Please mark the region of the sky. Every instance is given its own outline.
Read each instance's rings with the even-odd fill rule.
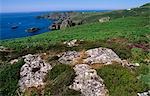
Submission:
[[[143,4],[150,2],[149,0],[0,0],[0,12],[24,12],[41,11],[49,11],[66,10],[108,10],[125,9],[137,7]]]

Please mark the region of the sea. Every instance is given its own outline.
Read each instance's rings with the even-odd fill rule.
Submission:
[[[52,31],[47,28],[54,22],[53,20],[43,19],[37,19],[36,17],[44,14],[51,13],[49,12],[26,12],[24,13],[0,13],[0,40],[9,39],[25,37],[31,36],[47,32],[48,32]],[[77,12],[102,12],[111,11],[109,10],[97,10],[99,11],[95,10],[77,10]],[[25,30],[29,29],[30,28],[31,28],[34,27],[40,28],[40,30],[36,32],[26,32]],[[13,26],[17,26],[17,28],[16,29],[12,29]],[[62,11],[65,12],[67,11]]]
[[[38,19],[35,17],[48,13],[46,12],[27,12],[29,13],[25,12],[27,13],[0,13],[0,38],[1,40],[8,39],[17,38],[31,36],[39,34],[46,32],[47,32],[51,31],[47,28],[53,23],[53,20],[43,19]],[[28,28],[32,28],[33,27],[40,28],[40,30],[36,32],[27,32],[24,30],[30,29]],[[13,26],[17,26],[17,28],[16,29],[12,29]]]

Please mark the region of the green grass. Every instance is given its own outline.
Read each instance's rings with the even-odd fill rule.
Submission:
[[[111,96],[136,96],[136,93],[139,92],[145,91],[147,87],[145,84],[149,85],[149,69],[144,60],[149,57],[148,52],[138,48],[129,48],[128,44],[148,44],[150,41],[150,26],[148,9],[149,4],[139,8],[135,8],[129,11],[125,10],[116,11],[104,13],[93,13],[77,14],[77,16],[73,16],[74,20],[85,19],[83,20],[87,21],[86,24],[82,25],[55,31],[41,34],[30,37],[27,37],[0,41],[0,46],[4,46],[10,48],[15,51],[11,53],[0,52],[0,59],[5,62],[10,60],[24,55],[30,53],[34,54],[35,53],[50,51],[63,52],[69,50],[75,50],[79,51],[99,47],[105,47],[113,49],[122,59],[130,59],[131,61],[141,63],[140,67],[136,69],[133,73],[129,70],[120,66],[112,65],[106,66],[101,69],[97,70],[99,75],[103,78]],[[72,96],[79,96],[81,92],[77,92],[68,88],[68,87],[72,82],[75,76],[74,71],[70,66],[61,64],[62,65],[56,65],[48,74],[46,80],[47,80],[47,84],[44,92],[45,96],[53,95]],[[15,90],[18,88],[17,83],[19,79],[19,71],[23,63],[18,63],[13,65],[4,64],[0,65],[0,91],[1,91],[0,95],[7,96],[12,96],[15,94]],[[80,46],[76,47],[68,48],[61,42],[70,40],[74,39],[79,39],[86,40]],[[107,16],[111,16],[111,22],[102,23],[96,22],[100,17],[104,17]],[[108,40],[112,40],[115,38],[121,38],[127,40],[123,42],[113,42],[109,43]],[[137,76],[141,76],[139,80],[136,79]],[[50,58],[50,60],[54,60],[58,58]],[[34,93],[37,94],[37,92]]]
[[[136,79],[136,75],[134,73],[127,69],[122,67],[123,66],[115,65],[107,65],[109,66],[105,66],[102,68],[97,70],[99,76],[100,75],[103,79],[105,84],[108,89],[110,96],[137,96],[137,92],[142,92],[146,90],[148,90],[148,86],[145,84],[140,80]]]
[[[3,70],[0,71],[0,95],[3,96],[15,96],[16,93],[15,93],[18,87],[18,83],[20,76],[19,72],[20,74],[20,69],[24,63],[22,60],[17,63],[13,65],[10,65],[10,64],[4,67]]]
[[[149,27],[145,27],[149,25],[148,19],[150,18],[146,17],[129,17],[127,18],[122,18],[114,20],[110,22],[104,23],[103,24],[99,23],[88,24],[74,27],[56,31],[44,33],[42,34],[30,37],[23,38],[12,40],[8,40],[2,41],[0,42],[2,46],[4,46],[15,49],[15,50],[30,49],[30,50],[33,48],[39,49],[40,48],[44,50],[48,48],[52,45],[50,44],[55,44],[62,41],[74,39],[80,39],[92,41],[101,40],[106,40],[112,38],[116,38],[120,37],[128,39],[129,42],[149,42],[148,36],[150,35]]]
[[[75,76],[74,70],[68,65],[60,64],[55,66],[54,66],[52,70],[50,71],[49,72],[47,76],[47,84],[45,88],[44,95],[45,96],[80,96],[80,92],[78,92],[74,90],[69,89],[69,85],[71,85]]]

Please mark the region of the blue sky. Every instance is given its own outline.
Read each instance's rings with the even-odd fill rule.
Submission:
[[[149,0],[0,0],[0,12],[22,12],[39,11],[45,11],[62,10],[85,10],[87,9],[96,10],[94,9],[99,10],[120,9],[124,9],[136,7],[149,2]]]

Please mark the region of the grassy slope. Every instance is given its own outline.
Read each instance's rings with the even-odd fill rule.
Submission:
[[[128,17],[126,18],[121,18],[114,20],[110,21],[112,22],[102,23],[95,23],[78,26],[61,30],[45,33],[38,35],[30,37],[23,38],[12,40],[4,41],[0,41],[1,45],[11,48],[17,49],[22,48],[20,49],[30,46],[34,47],[41,46],[45,47],[51,43],[54,43],[67,40],[75,39],[92,40],[92,41],[99,40],[106,40],[112,38],[120,37],[125,38],[129,40],[129,42],[149,42],[150,31],[149,30],[149,21],[148,23],[149,18],[147,17]]]
[[[127,39],[129,43],[146,43],[150,42],[150,30],[149,32],[150,24],[148,15],[137,16],[131,17],[129,15],[122,18],[112,17],[118,19],[113,19],[112,21],[104,23],[102,23],[94,22],[99,18],[99,14],[96,13],[92,15],[88,15],[85,19],[95,23],[92,23],[74,27],[56,31],[44,33],[39,35],[11,40],[0,41],[0,45],[7,47],[12,48],[17,51],[20,51],[20,54],[23,55],[22,50],[27,54],[26,50],[30,50],[34,51],[38,49],[39,50],[43,50],[48,49],[48,51],[50,47],[54,47],[53,45],[57,44],[58,46],[58,42],[75,39],[83,39],[87,41],[91,41],[95,43],[95,41],[98,46],[100,46],[98,41],[102,40],[105,43],[108,39],[117,38],[125,38]],[[98,72],[99,75],[102,76],[105,81],[107,87],[110,92],[111,96],[118,96],[118,94],[124,96],[136,95],[137,92],[141,92],[146,90],[142,87],[138,88],[143,84],[141,83],[137,83],[136,80],[136,76],[139,76],[139,74],[143,74],[141,76],[143,81],[147,82],[148,85],[149,83],[149,79],[148,81],[149,74],[147,74],[149,71],[147,65],[142,60],[144,59],[145,55],[145,54],[140,51],[136,51],[138,49],[130,50],[132,55],[126,56],[131,53],[123,49],[125,44],[117,44],[115,45],[111,43],[111,44],[107,45],[114,50],[120,57],[123,53],[124,55],[123,57],[131,58],[135,60],[141,64],[141,66],[135,72],[135,74],[133,74],[128,70],[118,66],[114,67],[117,69],[112,68],[113,66],[104,67],[103,69],[99,69]],[[57,81],[55,85],[59,85],[60,82],[63,82],[61,86],[50,86],[52,85],[48,83],[46,91],[49,94],[54,94],[58,92],[54,89],[60,89],[69,84],[64,83],[70,81],[71,82],[72,77],[65,80],[61,78],[64,78],[68,76],[64,73],[69,72],[65,71],[61,74],[53,74],[55,78],[48,78],[53,81],[53,79]],[[59,93],[64,94],[67,96],[66,93],[70,94],[75,93],[79,93],[74,91],[65,89],[67,90],[59,90],[58,94]],[[107,14],[112,14],[112,16],[114,16],[122,11],[117,11],[113,13],[106,13],[100,16],[104,16]],[[2,71],[1,70],[0,75],[2,77],[8,77],[4,75],[8,72]],[[62,69],[58,66],[55,71],[53,69],[51,73],[60,73],[58,72],[54,72]],[[87,43],[88,47],[90,48],[97,47],[93,44]],[[14,72],[18,72],[19,67],[13,69]],[[63,46],[59,46],[57,50],[62,50]],[[12,90],[8,90],[8,94],[9,93],[13,94]],[[143,7],[139,10],[146,10]],[[115,82],[114,81],[118,83],[111,84],[111,82]],[[115,90],[121,90],[120,92],[116,92]],[[82,48],[84,46],[79,46],[79,48],[81,47]],[[122,78],[123,75],[126,78]],[[124,50],[126,54],[124,54]],[[18,77],[16,76],[16,78],[20,78]],[[124,86],[124,82],[126,83]],[[8,86],[4,86],[4,88],[6,87]],[[70,49],[73,50],[74,48]],[[9,81],[5,80],[8,81],[4,83],[6,83]],[[117,16],[120,17],[120,15]],[[91,19],[94,18],[94,20]],[[118,54],[119,51],[120,54]],[[16,54],[18,53],[13,53]],[[10,78],[5,78],[8,79]],[[55,90],[50,90],[53,89]]]

